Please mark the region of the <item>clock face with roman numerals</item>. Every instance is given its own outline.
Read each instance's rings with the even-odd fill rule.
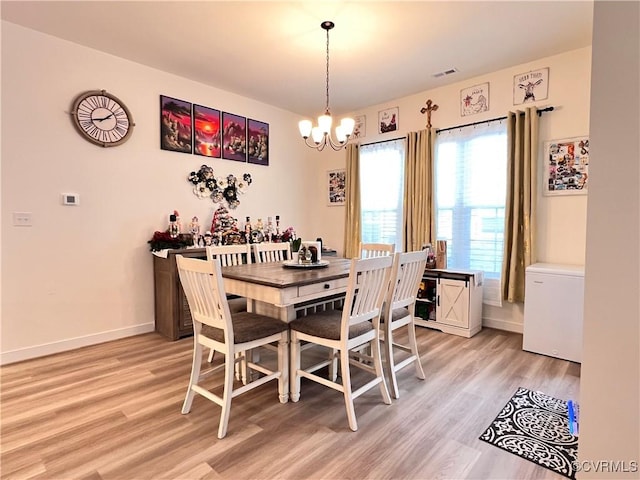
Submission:
[[[104,147],[116,146],[125,142],[130,136],[135,125],[130,112],[121,100],[103,90],[96,90],[82,93],[75,99],[71,112],[76,128],[85,139],[97,145]]]

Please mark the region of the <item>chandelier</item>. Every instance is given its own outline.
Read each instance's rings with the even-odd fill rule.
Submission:
[[[311,120],[303,120],[299,122],[299,130],[301,135],[304,139],[307,146],[322,151],[326,145],[330,145],[335,151],[339,150],[345,146],[353,131],[355,123],[353,119],[349,118],[343,118],[340,124],[335,127],[335,139],[331,136],[332,119],[329,107],[329,31],[336,25],[330,21],[323,21],[320,26],[326,31],[326,100],[325,113],[318,117],[318,126],[313,127]],[[313,143],[310,143],[309,136],[311,136]]]

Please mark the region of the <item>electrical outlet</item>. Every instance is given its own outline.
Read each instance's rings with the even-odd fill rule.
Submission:
[[[32,212],[13,212],[13,226],[32,226]]]

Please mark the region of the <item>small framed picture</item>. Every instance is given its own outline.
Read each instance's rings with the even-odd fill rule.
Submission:
[[[345,194],[346,180],[346,170],[343,169],[328,171],[327,174],[327,192],[328,206],[337,206],[344,205],[346,200]]]
[[[194,154],[208,157],[217,158],[221,158],[221,112],[218,110],[194,104],[193,109]]]
[[[269,124],[248,118],[247,123],[247,155],[248,163],[267,166],[269,165]]]
[[[548,98],[549,80],[549,67],[540,69],[520,74],[514,76],[513,87],[513,104],[517,105],[525,103],[532,103],[540,100],[544,100]]]
[[[399,111],[398,107],[395,107],[380,111],[379,111],[378,115],[379,123],[379,134],[396,131],[398,129],[399,117]]]
[[[354,130],[351,138],[357,139],[362,138],[366,136],[366,115],[360,115],[354,117],[355,123]]]
[[[587,194],[588,184],[589,150],[589,136],[547,141],[545,145],[543,168],[543,195],[551,196],[558,195],[574,195]]]
[[[475,114],[489,110],[489,82],[460,90],[460,94],[461,116],[466,116]]]
[[[172,151],[192,154],[192,103],[162,95],[160,97],[160,109],[161,113],[160,124],[161,131],[160,138],[160,146],[162,150]]]
[[[222,134],[222,158],[224,159],[245,162],[247,161],[246,146],[246,119],[245,117],[225,112],[222,113],[222,123],[223,127]]]

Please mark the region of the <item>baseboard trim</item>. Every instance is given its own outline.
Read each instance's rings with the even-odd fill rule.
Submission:
[[[523,323],[515,322],[507,320],[496,319],[483,317],[482,322],[483,326],[485,327],[518,333],[523,333]]]
[[[155,324],[151,321],[150,323],[142,324],[80,337],[73,338],[45,344],[0,353],[0,365],[4,365],[30,359],[67,351],[83,347],[102,343],[127,337],[145,333],[153,332],[155,328]]]

